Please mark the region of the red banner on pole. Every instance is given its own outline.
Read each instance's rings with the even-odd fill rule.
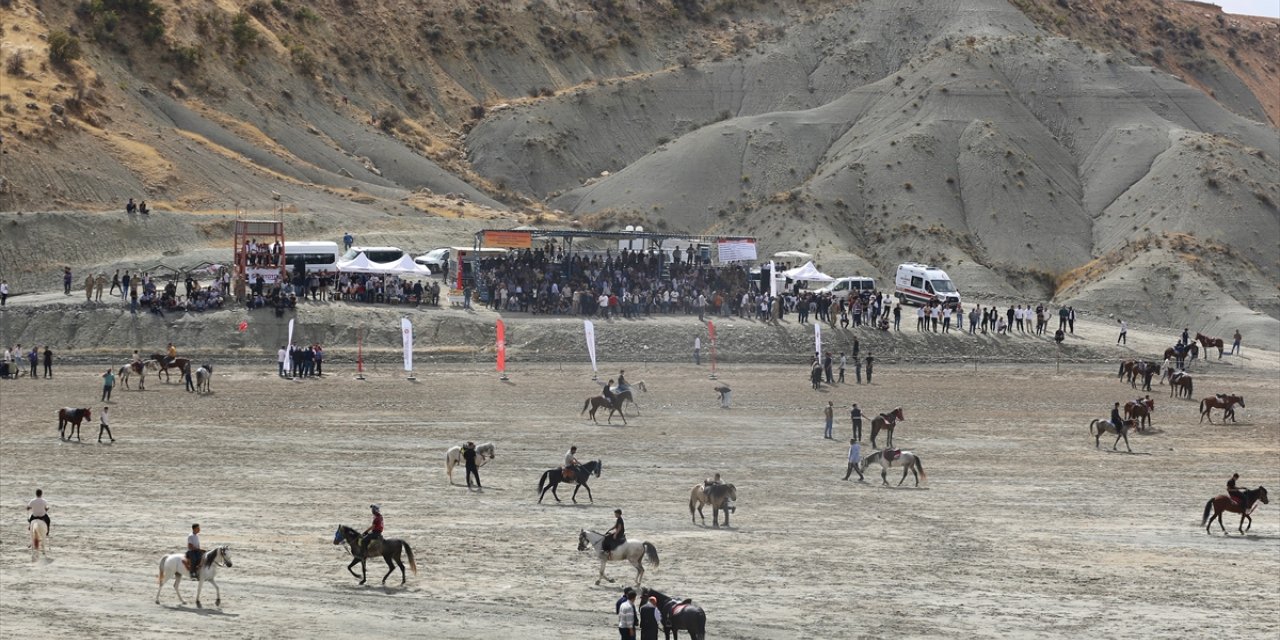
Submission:
[[[496,325],[497,359],[497,372],[505,372],[505,329],[504,322],[498,318]]]
[[[711,374],[714,376],[716,369],[716,348],[715,326],[712,321],[707,321],[707,325],[709,334],[711,362]]]
[[[357,359],[357,374],[363,374],[362,349],[362,328],[357,328],[357,344],[358,348]]]

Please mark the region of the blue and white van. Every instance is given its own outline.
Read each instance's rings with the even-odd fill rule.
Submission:
[[[912,304],[923,305],[933,301],[960,304],[961,300],[960,294],[952,281],[945,271],[934,267],[918,263],[903,263],[898,266],[895,278],[895,293],[902,302]]]

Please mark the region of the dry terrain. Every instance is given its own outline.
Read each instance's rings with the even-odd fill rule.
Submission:
[[[586,365],[517,364],[508,383],[497,380],[490,366],[449,364],[420,371],[416,384],[384,370],[363,383],[344,373],[293,383],[248,366],[218,371],[211,395],[195,396],[151,379],[147,392],[118,390],[112,409],[116,443],[100,446],[87,425],[84,444],[57,441],[55,409],[71,404],[98,407],[99,366],[61,367],[53,380],[0,382],[0,505],[0,637],[339,637],[610,637],[611,602],[631,571],[612,564],[613,587],[593,586],[596,564],[574,549],[579,529],[608,527],[613,507],[625,508],[630,538],[652,541],[662,562],[645,580],[661,590],[694,598],[707,609],[713,638],[957,637],[1274,637],[1279,633],[1280,503],[1259,508],[1250,536],[1208,536],[1198,526],[1202,506],[1235,470],[1247,484],[1280,487],[1277,369],[1274,354],[1260,354],[1247,369],[1215,367],[1198,376],[1196,397],[1230,389],[1248,398],[1237,425],[1198,425],[1194,402],[1169,400],[1157,386],[1156,432],[1132,437],[1133,454],[1094,450],[1086,424],[1132,392],[1107,366],[1073,365],[1057,375],[1048,363],[972,369],[890,366],[877,369],[875,384],[811,391],[798,368],[761,365],[722,366],[719,379],[734,387],[733,408],[718,409],[705,366],[627,364],[629,378],[649,386],[628,426],[593,424],[576,414],[583,398],[595,392]],[[866,483],[842,481],[849,420],[839,419],[836,441],[821,439],[821,408],[829,400],[877,411],[906,407],[896,444],[921,455],[929,477],[925,487],[882,488],[872,475]],[[383,504],[389,533],[413,544],[421,572],[402,587],[359,586],[343,569],[347,555],[330,543],[337,523],[366,526],[371,502]],[[192,521],[203,523],[205,546],[231,544],[234,568],[221,570],[222,608],[181,607],[168,587],[154,605],[157,558],[180,549]],[[556,465],[568,444],[577,444],[584,459],[603,459],[603,475],[591,480],[596,502],[537,504],[534,488],[540,472]],[[740,502],[731,527],[718,530],[691,523],[685,504],[690,486],[716,470],[738,487]],[[482,468],[483,494],[445,483],[442,452],[465,439],[496,442],[498,459]],[[51,555],[34,564],[26,550],[21,505],[39,485],[55,505]]]

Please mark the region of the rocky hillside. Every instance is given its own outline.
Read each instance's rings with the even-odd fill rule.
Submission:
[[[1048,299],[1225,334],[1239,323],[1280,336],[1280,142],[1276,60],[1280,60],[1280,22],[1224,14],[1210,6],[1166,0],[894,0],[765,2],[754,0],[315,1],[4,0],[0,212],[115,209],[130,196],[173,211],[265,210],[278,205],[315,216],[319,232],[354,222],[369,229],[404,216],[530,219],[609,227],[636,222],[658,229],[755,234],[766,250],[808,249],[830,270],[887,276],[904,258],[940,263],[968,293]],[[24,265],[12,232],[0,239],[0,270],[14,281],[44,279],[49,271]]]

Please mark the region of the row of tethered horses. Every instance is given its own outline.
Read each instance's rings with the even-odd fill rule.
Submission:
[[[1166,349],[1163,355],[1165,364],[1139,359],[1122,361],[1117,378],[1127,379],[1133,389],[1137,389],[1141,380],[1142,391],[1152,391],[1151,380],[1158,375],[1160,384],[1168,383],[1171,397],[1192,399],[1194,388],[1193,376],[1183,368],[1187,361],[1194,361],[1199,355],[1197,343],[1205,349],[1216,348],[1221,359],[1224,347],[1223,340],[1196,333],[1195,342],[1189,343],[1181,355],[1174,347]],[[1221,495],[1209,500],[1205,506],[1202,521],[1207,533],[1215,519],[1223,531],[1222,514],[1229,511],[1242,514],[1238,532],[1243,534],[1252,526],[1251,511],[1259,504],[1269,503],[1265,487],[1240,491],[1237,497]],[[1155,402],[1148,397],[1124,402],[1124,424],[1104,430],[1117,435],[1116,444],[1123,438],[1128,448],[1127,431],[1131,428],[1151,427],[1151,414],[1155,408]],[[1212,423],[1212,410],[1223,410],[1222,421],[1236,422],[1235,406],[1246,407],[1243,395],[1231,393],[1218,393],[1204,398],[1199,402],[1200,422],[1207,420]],[[1100,423],[1110,425],[1108,421],[1094,420],[1090,427],[1092,434],[1096,426],[1095,445],[1103,432]]]

